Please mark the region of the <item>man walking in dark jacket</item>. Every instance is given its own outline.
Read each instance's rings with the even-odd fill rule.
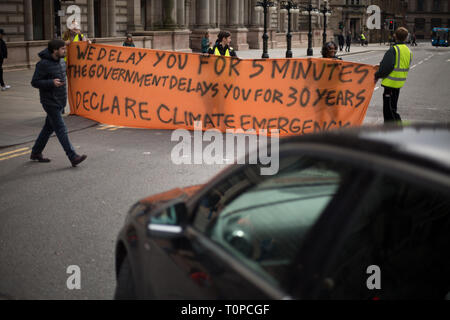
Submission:
[[[31,82],[32,86],[39,89],[41,103],[47,114],[45,124],[32,149],[30,159],[42,162],[50,162],[50,159],[43,157],[42,152],[46,145],[52,133],[55,132],[56,135],[72,165],[74,167],[86,159],[86,155],[78,156],[69,140],[66,126],[62,117],[62,111],[67,103],[66,82],[66,67],[64,59],[66,52],[65,42],[62,40],[51,40],[48,44],[48,48],[39,53],[41,61],[37,63],[34,75]]]
[[[7,47],[5,41],[3,40],[4,30],[2,29],[0,29],[0,82],[1,90],[4,91],[10,88],[10,86],[5,84],[3,78],[3,70],[2,66],[4,61],[8,56]]]

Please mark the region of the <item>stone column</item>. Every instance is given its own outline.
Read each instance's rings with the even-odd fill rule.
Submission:
[[[209,28],[210,26],[210,0],[197,0],[196,4],[197,22],[196,20],[197,27],[202,28]]]
[[[108,1],[108,24],[109,36],[111,37],[115,37],[117,33],[116,32],[116,2],[115,0],[112,0]]]
[[[88,0],[87,6],[88,4],[87,10],[88,30],[88,38],[92,38],[91,39],[95,37],[95,30],[94,11],[94,0]]]
[[[186,28],[185,11],[185,0],[177,0],[177,23],[179,28]]]
[[[248,50],[249,46],[247,40],[248,29],[243,26],[244,16],[243,12],[245,7],[244,4],[244,0],[230,0],[228,10],[228,28],[232,36],[232,47],[236,50]]]
[[[24,9],[24,27],[25,25],[24,31],[25,35],[24,36],[25,41],[32,41],[33,39],[33,19],[32,4],[32,0],[25,0],[23,1]]]
[[[228,19],[229,17],[228,25],[231,27],[235,27],[235,28],[239,26],[240,18],[239,10],[240,8],[239,4],[240,0],[230,0],[229,3],[229,10]]]
[[[248,38],[248,40],[249,48],[254,49],[262,49],[262,42],[263,28],[261,28],[261,16],[260,12],[256,10],[256,7],[258,0],[251,0],[250,4],[251,16],[250,26],[247,38]]]
[[[251,8],[250,8],[252,13],[251,16],[251,26],[254,27],[260,26],[260,18],[259,11],[256,10],[256,5],[258,1],[259,0],[252,0],[251,3]]]
[[[245,16],[244,18],[245,10],[245,0],[240,0],[239,7],[239,27],[244,27],[244,22]]]
[[[201,40],[205,33],[209,33],[210,42],[214,43],[218,30],[212,28],[212,23],[214,23],[215,15],[212,14],[212,9],[215,13],[215,4],[216,3],[212,4],[212,0],[196,0],[196,20],[195,27],[192,32],[190,40],[191,40],[191,48],[197,52],[201,52]]]
[[[150,30],[156,29],[159,28],[163,28],[163,7],[162,0],[146,0],[146,28]]]
[[[177,0],[164,0],[163,3],[163,11],[164,21],[163,19],[164,27],[166,28],[175,29],[177,25]]]
[[[127,26],[127,30],[131,32],[134,31],[142,31],[143,29],[142,23],[141,20],[141,1],[139,0],[128,0],[127,5],[127,18],[128,22]],[[93,2],[92,0],[89,1]]]

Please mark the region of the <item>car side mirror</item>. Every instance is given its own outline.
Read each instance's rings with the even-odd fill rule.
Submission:
[[[164,238],[168,239],[177,238],[181,236],[185,227],[187,223],[187,209],[185,203],[181,201],[175,201],[162,206],[151,213],[148,224],[147,229],[149,235],[153,237]]]

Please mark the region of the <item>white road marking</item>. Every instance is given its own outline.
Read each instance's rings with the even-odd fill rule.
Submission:
[[[379,87],[375,87],[375,91],[379,89]]]

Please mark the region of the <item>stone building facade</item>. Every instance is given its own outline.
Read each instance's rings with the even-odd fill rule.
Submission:
[[[418,39],[425,39],[429,40],[431,37],[431,31],[433,27],[445,27],[450,28],[450,0],[409,0],[409,2],[406,13],[406,25],[409,30],[415,31]]]
[[[336,34],[340,33],[339,26],[340,22],[344,27],[344,32],[351,31],[355,41],[362,31],[364,31],[370,42],[387,42],[392,35],[385,24],[386,20],[391,19],[395,21],[395,27],[405,26],[411,33],[415,32],[418,39],[430,40],[431,36],[431,31],[433,27],[450,27],[450,0],[344,0],[331,0],[330,5],[334,12],[331,18],[331,22],[330,27],[334,29]],[[380,7],[381,11],[381,29],[373,30],[368,30],[366,26],[366,22],[368,18],[367,9],[371,5],[376,5]]]
[[[35,62],[35,54],[49,39],[59,37],[67,29],[66,22],[73,13],[66,10],[72,5],[78,6],[80,10],[82,32],[91,39],[96,39],[97,43],[120,45],[126,33],[132,33],[138,47],[189,52],[196,52],[200,50],[201,38],[208,31],[212,42],[220,30],[227,30],[231,32],[233,41],[232,45],[237,50],[262,49],[262,41],[264,17],[263,12],[256,9],[258,0],[86,0],[0,0],[0,27],[6,31],[5,39],[12,50],[17,52],[18,60],[25,60],[29,55],[27,66]],[[269,48],[285,48],[288,19],[287,14],[280,10],[280,1],[278,1],[277,10],[268,13],[269,41]],[[307,46],[308,18],[300,13],[292,13],[292,48],[302,48]],[[312,16],[314,46],[321,46],[322,40],[323,16]],[[326,0],[311,0],[312,6],[320,8]],[[310,1],[296,1],[305,7]],[[329,40],[333,38],[333,29],[328,31]],[[12,67],[13,61],[9,58],[6,67]],[[24,67],[23,63],[16,63],[16,67]]]

